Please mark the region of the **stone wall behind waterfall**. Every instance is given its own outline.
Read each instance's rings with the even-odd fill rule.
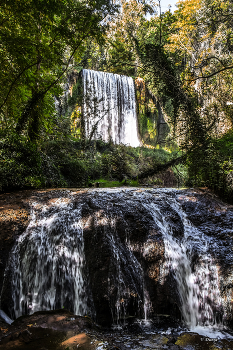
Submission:
[[[140,143],[138,131],[138,125],[136,107],[136,99],[134,82],[132,78],[115,74],[83,69],[82,73],[83,91],[83,97],[82,116],[84,120],[84,132],[86,137],[90,139],[101,139],[106,142],[111,140],[115,143],[129,145],[133,147],[139,147]]]

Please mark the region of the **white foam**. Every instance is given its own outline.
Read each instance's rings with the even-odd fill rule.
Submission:
[[[3,310],[0,310],[0,318],[1,318],[8,324],[12,324],[13,322],[13,320],[9,318]]]
[[[213,339],[233,339],[233,336],[227,332],[227,330],[216,328],[212,326],[195,326],[190,329],[191,332],[197,333],[200,335]]]

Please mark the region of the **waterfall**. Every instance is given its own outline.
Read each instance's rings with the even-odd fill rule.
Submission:
[[[85,283],[83,274],[84,260],[82,227],[80,219],[80,209],[74,209],[72,203],[66,201],[58,200],[51,206],[41,206],[34,202],[32,206],[31,221],[26,231],[19,239],[13,251],[11,258],[12,274],[12,283],[14,310],[15,316],[18,317],[24,314],[30,314],[36,311],[43,310],[48,310],[60,308],[66,308],[71,310],[76,314],[84,315],[87,311],[85,291]]]
[[[136,102],[134,82],[132,78],[115,74],[83,69],[82,73],[83,87],[83,115],[85,126],[85,133],[87,138],[101,139],[106,142],[110,141],[110,140],[117,144],[123,144],[135,147],[140,146],[140,141],[138,135],[138,131],[136,107]]]
[[[161,274],[165,276],[172,272],[177,283],[177,287],[180,299],[181,308],[181,312],[185,323],[191,331],[197,332],[200,334],[211,334],[212,329],[223,329],[223,323],[222,317],[223,313],[223,301],[220,294],[217,268],[208,252],[209,248],[208,243],[208,238],[189,221],[177,201],[169,197],[169,204],[178,214],[182,220],[184,227],[184,237],[178,239],[174,236],[171,228],[165,216],[161,214],[161,207],[154,203],[146,206],[153,216],[156,223],[159,227],[164,237],[165,251],[166,262],[161,268]],[[199,262],[196,263],[194,268],[192,268],[192,258],[195,252],[197,248],[199,255]],[[208,331],[205,330],[209,327]]]
[[[11,253],[6,279],[11,281],[13,310],[12,317],[17,317],[37,311],[55,309],[64,307],[80,315],[92,314],[97,316],[103,312],[111,322],[119,324],[129,316],[141,317],[146,320],[154,314],[161,314],[161,304],[166,304],[164,308],[166,315],[170,306],[170,300],[178,305],[185,325],[192,331],[207,335],[214,330],[222,330],[228,307],[228,302],[220,292],[220,282],[221,274],[214,258],[220,247],[214,237],[205,233],[205,227],[201,230],[191,223],[187,213],[179,201],[179,190],[149,189],[96,189],[77,192],[65,191],[63,197],[36,201],[31,204],[31,220],[26,230],[18,239]],[[232,262],[233,256],[229,251],[228,259]],[[4,301],[1,309],[6,310]],[[229,273],[228,280],[232,278]]]

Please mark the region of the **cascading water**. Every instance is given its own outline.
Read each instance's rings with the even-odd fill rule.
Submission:
[[[184,235],[182,239],[175,238],[167,220],[162,214],[158,204],[152,203],[147,207],[151,212],[164,237],[166,261],[160,272],[165,276],[172,272],[177,283],[177,287],[180,299],[181,309],[182,315],[185,323],[191,331],[195,331],[200,334],[209,335],[213,332],[214,328],[219,329],[223,328],[222,316],[223,314],[223,301],[220,294],[217,268],[208,252],[208,237],[192,225],[175,199],[169,198],[169,204],[179,215],[182,220],[184,227]],[[198,249],[199,259],[193,270],[191,260],[196,249]]]
[[[45,205],[42,200],[32,203],[31,221],[25,233],[20,236],[13,249],[6,274],[11,281],[12,298],[14,311],[11,315],[15,317],[41,310],[47,310],[64,307],[81,315],[90,314],[101,313],[112,322],[119,323],[128,316],[148,318],[152,313],[161,314],[159,307],[167,302],[164,308],[166,314],[171,304],[167,300],[173,300],[179,306],[184,322],[190,330],[206,335],[222,336],[216,330],[222,330],[227,309],[231,312],[231,300],[224,299],[221,276],[214,258],[221,247],[221,241],[215,241],[217,235],[209,236],[192,224],[180,203],[178,190],[112,189],[104,190],[103,189],[76,192],[65,191],[63,198],[51,200]],[[231,251],[228,256],[229,261],[233,260]],[[226,295],[230,295],[230,281]],[[4,300],[1,309],[6,310]],[[170,291],[171,284],[174,293]],[[212,248],[216,250],[213,255]]]
[[[83,90],[83,116],[85,124],[85,133],[87,138],[101,139],[107,142],[110,140],[117,144],[123,144],[135,147],[140,146],[140,141],[138,135],[135,90],[133,79],[130,77],[109,73],[87,70],[82,70]]]
[[[109,243],[110,243],[113,255],[117,263],[116,265],[117,269],[116,274],[114,277],[115,281],[115,286],[117,286],[117,291],[116,302],[112,306],[113,318],[117,324],[123,320],[124,320],[127,315],[128,299],[129,301],[130,294],[129,287],[128,289],[126,283],[124,280],[124,274],[121,268],[121,263],[124,258],[121,247],[119,243],[112,234],[109,238]],[[126,263],[130,262],[130,265],[133,271],[130,273],[134,273],[143,285],[143,272],[141,267],[139,263],[135,257],[129,248],[127,252],[128,254],[128,258]],[[137,287],[134,283],[133,287],[134,293],[139,295]],[[140,308],[142,302],[139,298],[138,305],[135,309],[138,311]]]
[[[16,245],[11,256],[12,278],[12,284],[14,308],[15,316],[18,317],[25,313],[30,314],[36,311],[43,310],[48,310],[64,307],[74,311],[75,314],[84,315],[87,311],[85,291],[85,283],[83,273],[84,264],[83,239],[80,211],[80,208],[75,210],[69,200],[63,201],[57,200],[52,206],[48,207],[45,206],[41,207],[34,202],[32,206],[32,219],[25,233],[21,236]]]

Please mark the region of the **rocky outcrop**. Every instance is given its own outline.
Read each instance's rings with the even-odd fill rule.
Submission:
[[[127,316],[136,316],[143,317],[145,296],[144,295],[146,288],[145,283],[155,292],[153,297],[157,299],[156,286],[159,276],[159,264],[164,260],[164,248],[162,238],[152,218],[146,209],[141,206],[140,202],[131,200],[129,195],[130,204],[124,197],[120,198],[113,193],[109,196],[86,197],[86,203],[83,209],[83,216],[86,220],[84,226],[85,253],[92,293],[98,322],[109,324]],[[153,270],[153,276],[148,276],[147,270]]]
[[[67,310],[63,309],[53,311],[37,312],[32,315],[20,317],[10,326],[0,324],[0,350],[69,350],[79,349],[82,350],[125,350],[129,349],[146,350],[162,350],[203,349],[207,350],[218,349],[233,349],[233,339],[223,339],[216,337],[212,339],[192,332],[171,331],[167,326],[171,326],[168,319],[164,322],[161,316],[160,329],[158,332],[158,322],[152,323],[150,328],[131,322],[121,330],[103,329],[98,326],[88,317],[83,317],[75,315]]]

